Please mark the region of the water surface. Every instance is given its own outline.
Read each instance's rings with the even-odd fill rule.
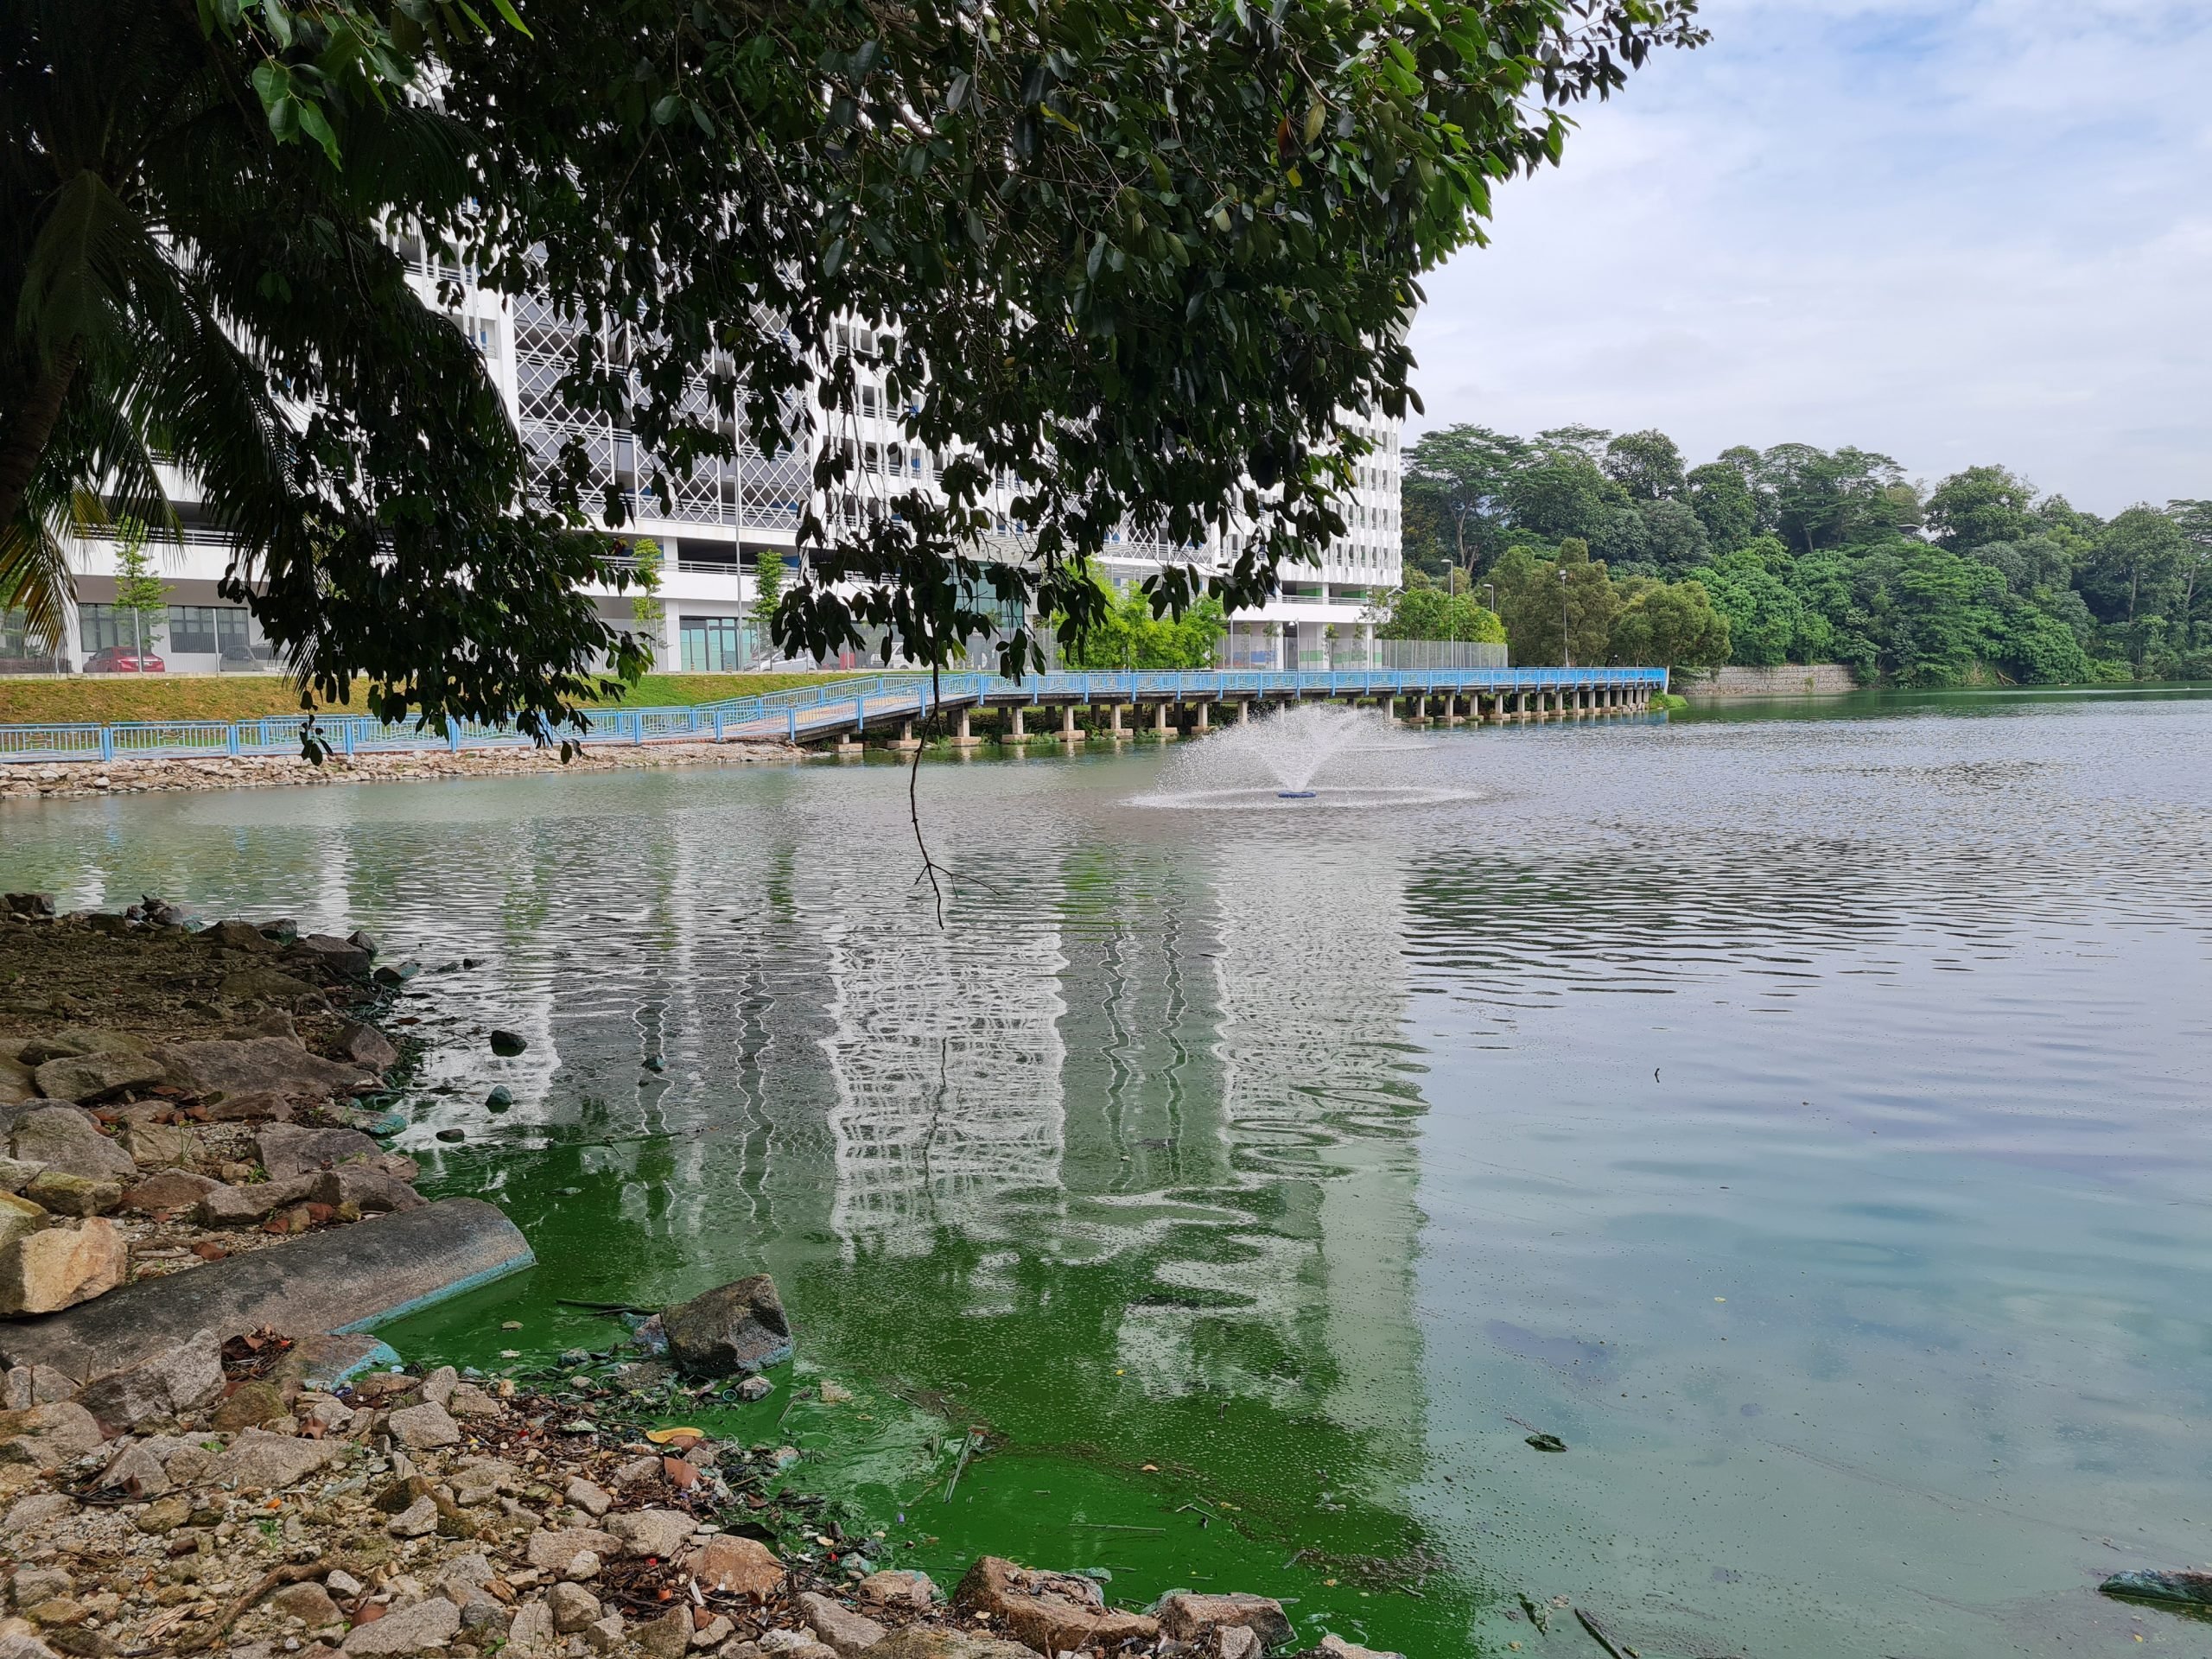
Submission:
[[[2212,1135],[2206,1128],[2212,914],[2212,698],[2018,695],[1870,698],[1643,721],[1433,733],[1412,751],[1349,758],[1347,779],[1421,785],[1437,799],[1363,810],[1160,811],[1157,751],[926,766],[919,799],[947,890],[943,928],[912,842],[902,770],[856,764],[251,791],[8,806],[0,876],[96,905],[158,891],[203,909],[366,925],[433,966],[401,1005],[431,1046],[408,1143],[437,1190],[493,1197],[531,1235],[541,1268],[391,1333],[404,1351],[482,1362],[604,1338],[608,1327],[560,1300],[657,1302],[761,1268],[775,1272],[802,1332],[801,1367],[856,1388],[850,1408],[763,1407],[737,1431],[829,1455],[807,1477],[854,1493],[941,1573],[985,1547],[1047,1566],[1104,1566],[1125,1599],[1179,1584],[1283,1593],[1303,1624],[1427,1655],[1583,1646],[1569,1620],[1537,1637],[1516,1598],[1588,1605],[1646,1655],[2202,1652],[2205,1627],[2095,1597],[2105,1572],[2212,1560]],[[945,1435],[991,1428],[948,1501]],[[519,1058],[493,1059],[475,1032],[497,1023],[531,1039]],[[480,1103],[501,1081],[519,1103],[496,1117]]]

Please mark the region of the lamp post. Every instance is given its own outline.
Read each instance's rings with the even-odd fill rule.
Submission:
[[[1563,565],[1557,570],[1561,585],[1562,625],[1562,666],[1568,669],[1572,669],[1571,646],[1569,642],[1568,600],[1569,590],[1567,572]]]

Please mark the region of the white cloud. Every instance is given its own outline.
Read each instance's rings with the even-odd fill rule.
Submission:
[[[2083,506],[2108,512],[2137,500],[2212,493],[2212,7],[2183,0],[1707,0],[1713,46],[1657,60],[1611,103],[1587,111],[1560,168],[1503,192],[1491,249],[1468,251],[1433,276],[1413,338],[1428,425],[1468,421],[1522,433],[1570,422],[1669,430],[1697,461],[1733,443],[1853,443],[1886,453],[1929,480],[1967,463],[2001,461]]]

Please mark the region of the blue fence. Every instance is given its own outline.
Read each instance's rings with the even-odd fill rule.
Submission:
[[[1304,672],[1239,671],[1054,672],[1014,682],[989,673],[941,675],[934,696],[945,708],[1266,697],[1360,697],[1427,693],[1497,694],[1612,686],[1664,691],[1668,671],[1656,668],[1504,668]],[[588,715],[581,741],[593,744],[781,737],[794,739],[924,715],[932,708],[932,683],[925,674],[872,676],[693,706],[614,709]],[[298,753],[301,743],[300,717],[276,716],[240,722],[191,721],[102,724],[0,725],[0,763],[107,762],[134,759],[183,759]],[[321,715],[316,728],[333,751],[340,754],[528,746],[532,740],[502,724],[454,721],[445,733],[357,715]]]

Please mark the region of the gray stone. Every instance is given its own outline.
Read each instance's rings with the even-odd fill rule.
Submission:
[[[33,1405],[73,1399],[78,1389],[77,1380],[53,1367],[13,1366],[4,1373],[4,1393],[0,1395],[0,1410],[20,1410]]]
[[[278,1616],[301,1618],[311,1628],[321,1628],[340,1622],[343,1616],[326,1586],[310,1580],[280,1586],[268,1597],[268,1605]]]
[[[269,1433],[257,1428],[243,1429],[229,1448],[217,1459],[208,1476],[215,1484],[232,1486],[239,1490],[272,1491],[290,1485],[327,1465],[339,1455],[345,1443],[304,1440]]]
[[[661,1315],[672,1360],[683,1370],[695,1376],[716,1376],[756,1371],[789,1357],[793,1350],[791,1329],[774,1283],[768,1274],[757,1274],[717,1287],[688,1301],[668,1307]]]
[[[677,1511],[649,1509],[609,1516],[605,1529],[621,1540],[632,1555],[673,1559],[683,1550],[698,1523],[690,1515]]]
[[[351,1063],[329,1060],[308,1052],[296,1042],[276,1036],[234,1039],[222,1039],[172,1044],[154,1051],[176,1082],[205,1093],[222,1092],[225,1096],[269,1093],[293,1099],[308,1099],[349,1094],[374,1078],[362,1068]]]
[[[1258,1636],[1250,1627],[1232,1626],[1221,1629],[1213,1636],[1216,1659],[1261,1659],[1266,1649]]]
[[[564,1635],[579,1632],[604,1616],[601,1600],[581,1584],[565,1581],[553,1584],[545,1599],[555,1631]]]
[[[137,1498],[152,1499],[168,1492],[173,1484],[159,1458],[143,1443],[133,1441],[126,1444],[103,1471],[99,1484],[103,1490],[120,1490]]]
[[[578,1477],[570,1479],[564,1491],[564,1500],[572,1506],[595,1518],[605,1515],[613,1503],[612,1496],[593,1483]]]
[[[106,1438],[92,1414],[72,1402],[59,1402],[0,1414],[0,1463],[25,1463],[40,1469],[54,1467],[98,1449]]]
[[[29,1234],[43,1230],[50,1224],[51,1217],[38,1202],[10,1193],[0,1194],[0,1249]]]
[[[1327,1656],[1332,1659],[1406,1659],[1403,1655],[1392,1651],[1371,1649],[1332,1633],[1324,1634],[1314,1651]]]
[[[616,1559],[622,1554],[622,1541],[613,1535],[590,1529],[575,1528],[557,1530],[543,1529],[529,1535],[524,1545],[525,1558],[531,1567],[558,1576],[577,1554],[588,1550],[604,1560]]]
[[[431,1401],[391,1412],[386,1422],[393,1436],[411,1450],[427,1450],[457,1444],[462,1438],[461,1429],[443,1407]]]
[[[397,1049],[383,1033],[368,1025],[347,1021],[340,1025],[337,1039],[339,1048],[350,1061],[374,1071],[382,1071],[396,1065],[399,1058]]]
[[[273,1124],[255,1135],[256,1155],[272,1179],[313,1173],[354,1160],[375,1160],[382,1158],[382,1149],[372,1138],[357,1130],[340,1128],[312,1129],[289,1124]]]
[[[935,1596],[935,1585],[927,1574],[918,1571],[892,1569],[869,1573],[856,1587],[861,1600],[888,1607],[928,1608]]]
[[[508,1628],[506,1653],[512,1655],[526,1654],[555,1645],[557,1636],[549,1606],[544,1601],[535,1601],[518,1608]]]
[[[298,962],[304,968],[341,978],[365,978],[371,971],[374,953],[337,936],[313,933],[296,939],[283,952],[286,960]]]
[[[761,1599],[773,1595],[783,1587],[785,1574],[783,1564],[769,1548],[753,1539],[721,1533],[711,1537],[685,1560],[685,1567],[705,1591],[734,1593]]]
[[[460,1630],[460,1611],[444,1598],[433,1598],[390,1611],[371,1623],[356,1626],[346,1637],[342,1651],[365,1659],[412,1659],[416,1656],[440,1653]]]
[[[219,1229],[255,1228],[274,1212],[308,1200],[315,1185],[313,1175],[297,1175],[290,1178],[237,1185],[218,1185],[210,1188],[194,1208],[193,1217],[200,1226]]]
[[[842,1659],[857,1659],[857,1656],[881,1641],[887,1632],[884,1625],[820,1593],[804,1592],[796,1599],[795,1607],[823,1643],[836,1650]]]
[[[630,1638],[642,1652],[655,1659],[683,1659],[689,1648],[692,1625],[689,1607],[678,1606],[659,1618],[641,1624],[630,1632]]]
[[[207,1404],[220,1395],[223,1386],[221,1341],[210,1328],[203,1328],[175,1346],[90,1381],[78,1396],[78,1402],[111,1429],[129,1429],[151,1419],[175,1417]]]
[[[365,1587],[361,1582],[342,1569],[334,1569],[326,1575],[324,1581],[327,1588],[334,1597],[351,1598],[359,1595]]]
[[[11,1536],[47,1524],[73,1514],[77,1506],[73,1499],[60,1492],[31,1493],[16,1500],[0,1519],[0,1534]]]
[[[142,1053],[114,1052],[106,1053],[66,1057],[48,1060],[35,1068],[35,1077],[41,1094],[60,1101],[98,1102],[131,1090],[144,1090],[168,1081],[166,1070],[157,1060]]]
[[[45,1166],[40,1164],[16,1160],[10,1157],[0,1157],[0,1192],[16,1194]]]
[[[1260,1637],[1263,1646],[1273,1647],[1290,1642],[1294,1633],[1290,1621],[1279,1601],[1243,1592],[1207,1595],[1179,1591],[1163,1599],[1155,1611],[1163,1634],[1180,1642],[1195,1643],[1215,1630],[1242,1627],[1252,1629]]]
[[[624,1622],[619,1613],[610,1613],[587,1627],[582,1633],[585,1642],[593,1651],[610,1654],[624,1644],[625,1637]]]
[[[312,1201],[337,1206],[351,1204],[363,1213],[387,1213],[422,1207],[426,1202],[413,1187],[379,1169],[363,1165],[348,1165],[313,1174],[309,1196]]]
[[[437,1506],[434,1499],[427,1494],[417,1498],[405,1509],[390,1519],[385,1529],[393,1536],[404,1539],[423,1537],[435,1532],[439,1517]]]
[[[264,1327],[288,1332],[330,1332],[365,1325],[531,1265],[534,1259],[518,1230],[494,1206],[474,1198],[448,1198],[413,1211],[294,1239],[275,1249],[245,1253],[185,1273],[139,1281],[59,1318],[0,1326],[0,1363],[50,1366],[75,1377],[128,1364],[174,1344],[203,1326],[226,1338]]]
[[[767,1397],[773,1390],[773,1383],[766,1376],[755,1375],[745,1378],[738,1386],[737,1391],[742,1400],[756,1402]]]
[[[426,1376],[422,1385],[422,1391],[425,1401],[442,1408],[449,1406],[454,1389],[459,1380],[457,1370],[450,1365],[437,1368]]]
[[[19,1161],[41,1165],[72,1174],[121,1179],[135,1177],[137,1169],[125,1151],[103,1134],[90,1115],[69,1104],[55,1103],[34,1107],[15,1123],[10,1146],[10,1155]]]

